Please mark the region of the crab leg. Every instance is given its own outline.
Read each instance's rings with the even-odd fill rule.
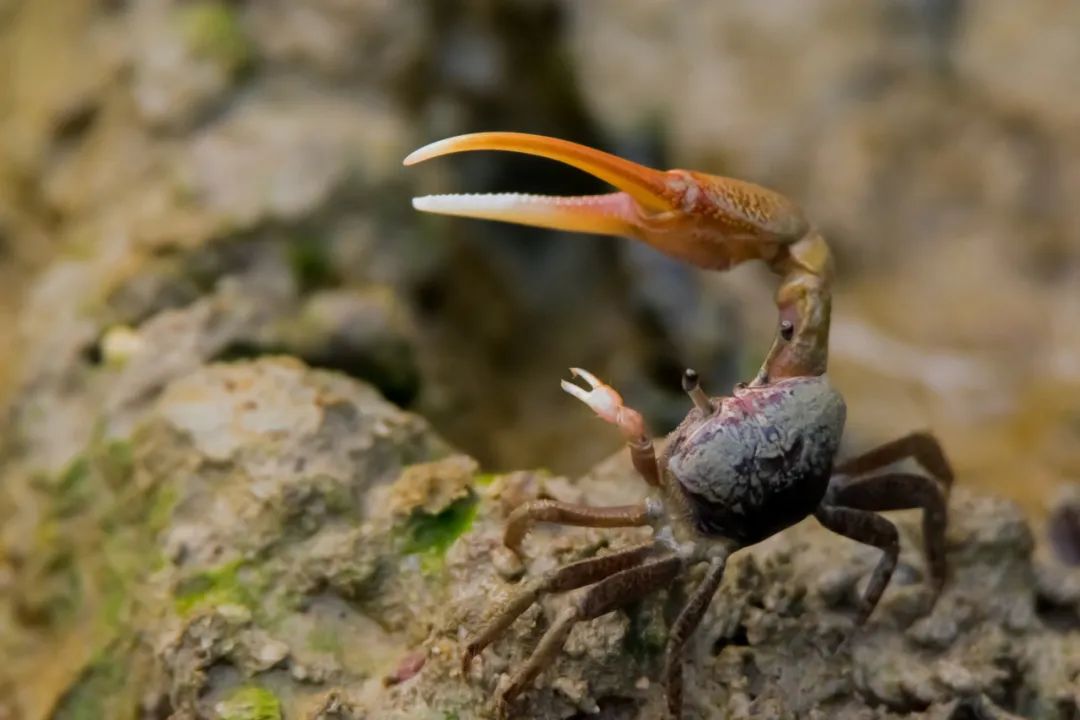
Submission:
[[[796,205],[780,194],[749,182],[684,170],[658,171],[573,142],[523,133],[487,132],[452,137],[420,148],[405,159],[406,166],[453,153],[481,150],[508,151],[548,158],[576,167],[614,186],[620,192],[576,197],[560,197],[511,193],[437,195],[414,198],[414,208],[425,212],[501,221],[562,230],[634,237],[669,255],[704,268],[723,270],[750,259],[762,260],[783,279],[777,294],[781,325],[789,323],[793,332],[779,336],[755,382],[759,384],[783,377],[817,375],[826,371],[831,256],[821,235],[809,225]]]
[[[537,522],[546,522],[572,526],[600,528],[605,527],[636,527],[645,526],[657,520],[663,509],[654,502],[645,502],[632,505],[599,507],[566,503],[548,499],[539,499],[526,502],[516,507],[507,520],[504,532],[504,545],[519,557],[523,556],[522,544],[530,528]]]
[[[669,585],[677,579],[683,568],[682,560],[675,556],[667,556],[650,560],[608,576],[583,592],[581,596],[562,610],[542,637],[529,659],[515,670],[507,683],[496,691],[496,708],[500,716],[507,718],[510,704],[521,692],[554,658],[561,649],[575,624],[594,619],[647,596]]]
[[[469,640],[461,660],[463,672],[467,672],[472,660],[509,628],[514,621],[542,597],[549,594],[560,593],[590,585],[624,570],[640,565],[657,552],[657,548],[652,542],[617,552],[583,560],[554,569],[526,583],[494,611],[484,627]]]

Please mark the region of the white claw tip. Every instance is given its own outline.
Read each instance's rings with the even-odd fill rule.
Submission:
[[[597,377],[590,372],[581,368],[570,368],[571,374],[575,377],[580,377],[593,388],[601,387],[603,384]]]
[[[433,143],[415,150],[403,159],[402,164],[405,166],[409,166],[414,165],[427,159],[432,155],[430,153]]]
[[[559,382],[562,389],[569,394],[583,401],[586,401],[588,394],[583,388],[567,380],[563,380]]]
[[[459,138],[446,138],[446,139],[435,141],[417,149],[404,158],[403,165],[410,166],[441,155],[453,152],[455,146],[459,143]]]

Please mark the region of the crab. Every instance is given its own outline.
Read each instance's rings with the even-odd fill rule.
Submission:
[[[662,673],[669,715],[682,717],[682,653],[721,584],[727,560],[736,551],[762,541],[811,515],[828,530],[880,549],[881,555],[859,602],[855,623],[862,625],[876,607],[898,563],[899,541],[896,526],[876,511],[921,508],[927,576],[935,600],[946,580],[945,537],[948,493],[954,476],[939,442],[930,433],[915,432],[842,462],[836,460],[846,416],[845,402],[826,375],[833,263],[825,240],[794,203],[778,193],[744,181],[685,170],[658,171],[597,150],[563,140],[519,133],[487,132],[454,137],[427,145],[405,158],[406,165],[457,152],[477,150],[511,151],[549,158],[579,168],[618,188],[619,192],[578,198],[513,194],[424,196],[413,200],[416,210],[566,230],[633,237],[660,251],[700,267],[721,270],[757,258],[782,278],[776,294],[778,317],[776,336],[757,375],[725,397],[709,397],[692,369],[681,380],[693,406],[658,454],[640,413],[628,406],[618,392],[585,369],[570,370],[577,383],[564,380],[561,387],[622,432],[635,470],[651,488],[645,502],[617,507],[592,507],[542,499],[524,503],[509,513],[503,543],[520,556],[527,531],[537,522],[601,528],[652,526],[651,542],[566,565],[525,581],[467,641],[462,658],[463,669],[543,595],[582,589],[552,621],[528,660],[499,685],[494,702],[503,715],[560,651],[574,625],[598,617],[674,583],[695,566],[705,565],[704,575],[669,630]],[[922,472],[899,471],[894,465],[912,459]]]

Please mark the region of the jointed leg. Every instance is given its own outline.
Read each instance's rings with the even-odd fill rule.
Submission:
[[[664,674],[667,696],[668,711],[674,720],[680,720],[682,704],[682,672],[683,664],[682,651],[687,641],[697,627],[721,583],[727,558],[725,554],[711,561],[705,577],[696,589],[678,617],[670,633],[666,652]]]
[[[542,638],[528,661],[512,675],[508,683],[497,691],[496,703],[500,714],[505,715],[509,704],[541,670],[549,664],[562,647],[574,624],[601,616],[621,606],[644,597],[668,585],[678,577],[682,567],[681,559],[670,556],[649,561],[644,564],[623,570],[606,578],[587,590],[572,604],[561,612]]]
[[[586,527],[631,527],[647,525],[653,519],[656,512],[648,503],[610,507],[594,507],[565,503],[552,500],[535,500],[524,503],[513,510],[508,519],[504,533],[504,544],[519,556],[523,553],[521,547],[525,535],[535,522],[547,522]]]
[[[899,553],[898,533],[895,526],[888,520],[871,512],[850,508],[822,504],[815,512],[815,516],[822,525],[839,534],[882,549],[883,554],[871,577],[862,600],[857,622],[862,625],[876,606],[896,566]]]
[[[834,469],[834,473],[853,477],[875,471],[909,457],[913,458],[929,473],[944,485],[947,494],[955,477],[938,440],[933,435],[923,432],[915,432],[887,443],[837,465]]]
[[[645,544],[619,552],[580,561],[555,569],[527,583],[495,612],[492,618],[468,643],[462,659],[463,671],[467,671],[471,660],[508,628],[515,620],[543,595],[567,591],[589,585],[620,572],[639,565],[655,552],[655,545]]]
[[[923,508],[923,538],[926,561],[935,592],[940,591],[946,576],[945,549],[945,536],[947,521],[947,508],[946,497],[940,486],[930,478],[913,474],[896,473],[869,477],[854,481],[839,488],[829,497],[834,504],[862,510],[877,511]]]
[[[584,380],[590,386],[588,390],[565,380],[561,382],[562,389],[587,405],[602,419],[617,426],[627,441],[634,467],[651,486],[660,486],[660,477],[653,442],[646,433],[643,418],[637,411],[627,407],[619,393],[588,371],[578,368],[570,368],[571,374]]]

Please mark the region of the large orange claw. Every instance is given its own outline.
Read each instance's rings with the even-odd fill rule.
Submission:
[[[616,187],[620,192],[590,196],[562,197],[511,193],[437,195],[414,198],[413,207],[426,212],[503,221],[562,230],[634,237],[667,254],[707,269],[726,269],[747,260],[761,259],[784,278],[777,297],[781,313],[781,331],[755,383],[767,382],[771,378],[820,374],[825,371],[829,309],[828,285],[831,263],[825,240],[808,223],[797,206],[782,195],[749,182],[684,170],[658,171],[594,149],[563,140],[521,133],[486,132],[458,136],[432,143],[410,154],[403,163],[409,165],[444,155],[475,150],[511,151],[548,158],[574,166]]]
[[[747,259],[774,257],[778,247],[793,242],[807,232],[807,224],[796,207],[781,195],[747,182],[682,170],[658,171],[573,142],[522,133],[486,132],[454,137],[432,143],[410,154],[403,163],[408,166],[431,158],[465,151],[486,150],[508,151],[544,157],[574,166],[618,188],[621,192],[593,196],[561,197],[510,193],[490,194],[438,195],[415,198],[414,208],[428,212],[511,222],[555,229],[635,237],[664,252],[703,267],[722,270]]]

